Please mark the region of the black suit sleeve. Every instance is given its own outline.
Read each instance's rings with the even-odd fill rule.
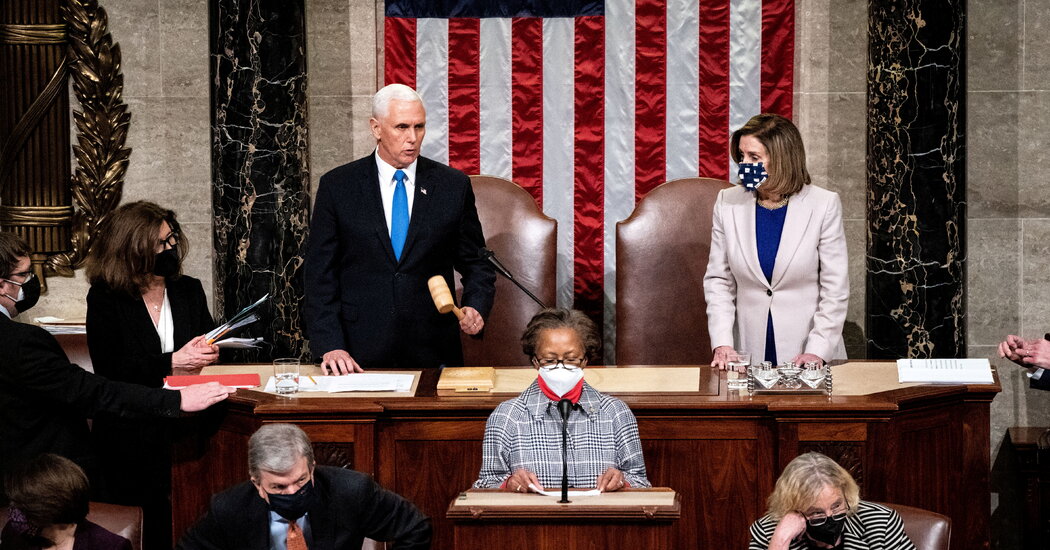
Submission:
[[[113,381],[88,372],[69,362],[61,348],[54,338],[38,327],[26,327],[19,330],[33,330],[26,338],[16,339],[15,349],[9,351],[21,359],[12,371],[16,379],[13,384],[29,395],[34,395],[43,401],[69,406],[89,416],[102,411],[124,416],[136,416],[141,414],[170,417],[179,416],[181,397],[178,391],[149,388],[139,385]]]
[[[88,345],[93,367],[96,372],[110,379],[156,387],[161,387],[164,377],[171,373],[172,353],[149,353],[141,341],[132,346],[128,344],[127,332],[135,330],[125,314],[131,304],[118,293],[98,285],[92,285],[87,297],[87,309],[86,324]]]
[[[1043,390],[1050,390],[1050,372],[1043,370],[1041,375],[1039,379],[1031,378],[1029,379],[1031,388]]]
[[[424,550],[430,548],[431,528],[429,519],[413,504],[399,495],[381,487],[368,476],[362,476],[367,480],[360,492],[359,507],[362,531],[365,536],[377,541],[393,541],[392,550]]]
[[[304,269],[306,295],[304,313],[312,353],[318,358],[331,350],[342,349],[352,354],[354,350],[349,350],[342,331],[342,324],[339,318],[340,308],[340,281],[337,259],[339,252],[338,215],[335,209],[336,202],[332,195],[331,187],[336,184],[335,177],[326,175],[320,182],[311,221]]]
[[[476,206],[475,198],[469,178],[462,174],[466,188],[459,231],[459,242],[454,267],[462,276],[463,292],[462,304],[477,310],[486,320],[493,306],[495,291],[495,268],[479,254],[480,249],[485,246],[485,239]]]

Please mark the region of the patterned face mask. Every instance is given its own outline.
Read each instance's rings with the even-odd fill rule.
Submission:
[[[742,163],[738,164],[738,175],[739,179],[738,183],[750,191],[754,191],[764,183],[769,178],[762,162],[756,163]]]

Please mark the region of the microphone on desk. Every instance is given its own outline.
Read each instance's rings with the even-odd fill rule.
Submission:
[[[542,308],[546,310],[547,306],[515,278],[496,257],[494,252],[486,247],[479,248],[479,257],[486,260],[493,265],[496,271],[516,285],[521,290],[525,293]]]
[[[570,399],[561,399],[558,403],[558,410],[562,419],[562,454],[563,470],[561,484],[561,499],[558,503],[569,503],[568,496],[567,456],[567,425],[569,416],[571,412],[575,407]]]

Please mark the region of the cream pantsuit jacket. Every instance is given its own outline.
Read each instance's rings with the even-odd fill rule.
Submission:
[[[846,358],[842,334],[849,299],[848,258],[842,218],[842,207],[837,193],[807,184],[800,192],[790,198],[771,282],[767,282],[759,261],[756,242],[755,213],[755,195],[739,185],[720,191],[714,207],[710,257],[704,280],[710,338],[713,349],[725,345],[750,352],[754,363],[765,357],[767,314],[772,312],[778,360],[783,363],[804,352],[816,355],[827,361]]]

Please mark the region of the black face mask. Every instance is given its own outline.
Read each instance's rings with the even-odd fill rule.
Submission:
[[[14,304],[18,313],[22,313],[36,305],[41,295],[41,285],[39,277],[33,277],[30,281],[26,282],[21,286],[22,298]]]
[[[174,247],[164,250],[156,255],[153,274],[166,278],[171,277],[177,274],[179,270],[180,264],[177,248]]]
[[[307,513],[310,507],[315,503],[316,495],[313,490],[313,483],[312,480],[304,484],[299,490],[292,494],[277,494],[267,493],[270,509],[289,521],[295,521]]]
[[[817,526],[807,525],[806,532],[807,536],[813,540],[823,543],[829,546],[834,546],[838,541],[843,532],[846,520],[844,516],[842,519],[836,519],[832,517],[827,517],[824,524]]]

